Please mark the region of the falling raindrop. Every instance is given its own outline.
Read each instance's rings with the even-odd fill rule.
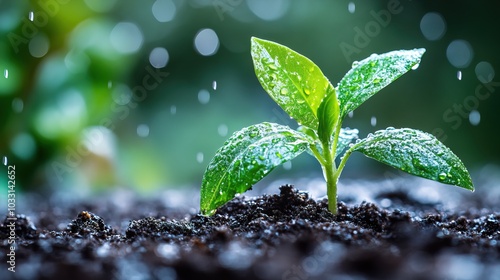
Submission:
[[[34,14],[33,11],[30,11],[28,16],[29,20],[33,22],[34,18]]]
[[[5,69],[4,72],[4,77],[7,78],[8,78],[9,74],[9,73],[8,69]]]
[[[175,115],[177,110],[175,105],[172,105],[170,108],[170,113],[173,115]]]
[[[458,80],[462,80],[462,71],[458,70],[460,71],[457,71],[457,78]]]
[[[3,159],[3,163],[6,167],[8,161],[6,156],[4,156]]]
[[[355,3],[351,2],[349,2],[348,6],[348,10],[352,15],[355,11]]]
[[[195,48],[198,52],[199,53],[204,56],[209,56],[214,55],[217,51],[219,47],[219,39],[217,35],[214,30],[210,29],[206,28],[208,29],[203,29],[198,32],[195,37],[194,42]]]
[[[198,152],[196,156],[196,159],[198,163],[202,163],[204,159],[204,154],[202,152]]]
[[[287,161],[289,162],[285,162],[283,165],[283,168],[286,170],[291,170],[292,166],[292,165],[291,161]]]
[[[223,137],[225,137],[226,136],[228,132],[228,128],[227,125],[224,124],[220,124],[218,127],[218,134]]]
[[[24,103],[22,99],[18,98],[14,98],[12,102],[12,108],[14,112],[18,113],[22,112],[24,107]]]
[[[215,90],[217,89],[217,81],[214,80],[212,83],[212,87],[214,91]]]
[[[377,123],[377,118],[374,116],[372,116],[371,119],[371,126],[375,127]]]
[[[469,123],[470,121],[471,125],[476,126],[480,123],[480,117],[481,119],[480,113],[476,110],[472,110],[469,114]]]
[[[198,95],[198,99],[201,104],[207,104],[209,102],[210,98],[210,94],[207,90],[203,89],[199,91]]]
[[[351,118],[352,118],[354,114],[352,110],[351,112],[348,113],[348,117]]]
[[[150,130],[149,126],[145,124],[139,124],[137,128],[137,135],[144,138],[149,136]]]

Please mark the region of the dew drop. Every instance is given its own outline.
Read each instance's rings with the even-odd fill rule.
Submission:
[[[445,180],[447,178],[447,174],[443,172],[438,175],[438,179],[441,181]]]
[[[277,70],[277,66],[273,63],[272,63],[268,65],[269,68],[273,70]]]
[[[419,68],[420,64],[418,63],[414,65],[410,68],[413,70],[415,70]]]
[[[381,83],[380,82],[381,80],[377,78],[378,79],[374,79],[373,82],[375,84]]]
[[[358,66],[360,62],[358,61],[353,61],[352,66],[352,68],[354,68]]]
[[[304,92],[308,97],[310,94],[310,90],[308,88],[304,88]]]
[[[314,67],[312,65],[309,69],[309,72],[313,72],[314,71]]]
[[[196,159],[198,163],[202,163],[204,159],[204,154],[202,152],[198,152],[196,156]]]
[[[34,18],[34,14],[33,11],[30,11],[28,15],[29,20],[33,22]]]
[[[288,94],[288,89],[284,88],[282,88],[280,92],[283,96],[284,95]]]
[[[8,160],[6,156],[4,156],[2,161],[5,166],[7,166]]]
[[[214,80],[212,83],[212,87],[214,91],[215,90],[217,89],[217,81]]]
[[[462,80],[462,71],[457,71],[457,78],[458,80]]]
[[[9,73],[8,69],[5,69],[4,72],[4,77],[7,78],[9,77]]]
[[[351,118],[352,118],[354,114],[352,110],[351,112],[348,113],[348,117]]]
[[[371,119],[371,126],[375,127],[377,123],[377,118],[374,116],[372,116]]]

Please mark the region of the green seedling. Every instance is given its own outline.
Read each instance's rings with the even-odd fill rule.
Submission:
[[[472,180],[465,166],[455,154],[432,135],[418,130],[407,128],[396,129],[391,127],[369,134],[365,139],[358,139],[358,129],[341,128],[342,122],[348,113],[354,110],[365,101],[405,73],[418,67],[425,49],[404,50],[394,51],[379,55],[374,54],[360,62],[356,62],[335,88],[312,61],[296,52],[282,45],[253,37],[251,41],[251,53],[257,78],[272,99],[301,125],[296,131],[287,126],[266,122],[250,126],[234,133],[216,153],[207,168],[202,181],[200,208],[203,215],[213,215],[216,209],[230,200],[238,193],[244,193],[276,167],[307,151],[316,158],[322,167],[327,186],[329,209],[334,215],[337,211],[337,182],[346,162],[353,152],[360,152],[369,157],[411,174],[443,183],[454,185],[473,191]]]

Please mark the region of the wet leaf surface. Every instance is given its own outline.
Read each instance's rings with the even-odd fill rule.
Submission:
[[[338,98],[340,102],[341,110],[341,118],[345,117],[347,114],[355,109],[372,96],[391,83],[409,70],[418,66],[425,49],[415,49],[413,50],[404,50],[394,51],[379,55],[373,54],[369,57],[359,62],[354,62],[352,67],[341,80],[338,85]]]
[[[319,67],[306,57],[282,45],[269,41],[260,39],[253,37],[251,41],[251,53],[254,65],[256,75],[262,86],[275,102],[281,106],[285,112],[286,112],[300,124],[314,129],[318,129],[318,120],[317,111],[321,103],[327,92],[333,90],[333,86],[323,74]]]
[[[471,178],[466,168],[459,158],[448,148],[432,135],[421,131],[407,128],[396,129],[392,128],[388,128],[368,135],[368,137],[360,141],[353,147],[353,151],[358,151],[369,157],[393,167],[411,174],[443,183],[459,186],[466,189],[474,190]]]
[[[249,189],[275,168],[281,164],[294,158],[306,150],[309,143],[305,135],[286,126],[270,123],[263,123],[247,127],[233,134],[218,151],[208,166],[203,178],[201,190],[201,210],[203,214],[212,215],[215,209],[233,198],[238,193],[242,193]]]

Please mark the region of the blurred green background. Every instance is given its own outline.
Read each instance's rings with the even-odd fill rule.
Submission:
[[[198,186],[209,161],[215,152],[232,133],[248,125],[268,120],[297,127],[261,88],[254,74],[250,54],[250,37],[255,36],[281,43],[307,56],[317,64],[335,85],[355,60],[360,60],[374,53],[421,47],[428,49],[419,68],[405,75],[355,111],[345,122],[345,126],[359,128],[361,136],[387,126],[416,128],[433,133],[456,153],[474,173],[489,164],[499,164],[500,152],[497,139],[500,81],[497,77],[499,41],[498,5],[491,1],[393,1],[175,0],[123,1],[73,0],[0,1],[0,133],[0,156],[16,166],[16,182],[19,189],[47,190],[64,188],[78,190],[84,193],[116,186],[132,187],[146,192],[169,186]],[[319,166],[312,157],[304,155],[271,173],[272,178],[319,175]],[[385,166],[357,154],[346,167],[345,177],[366,178],[387,175]]]

